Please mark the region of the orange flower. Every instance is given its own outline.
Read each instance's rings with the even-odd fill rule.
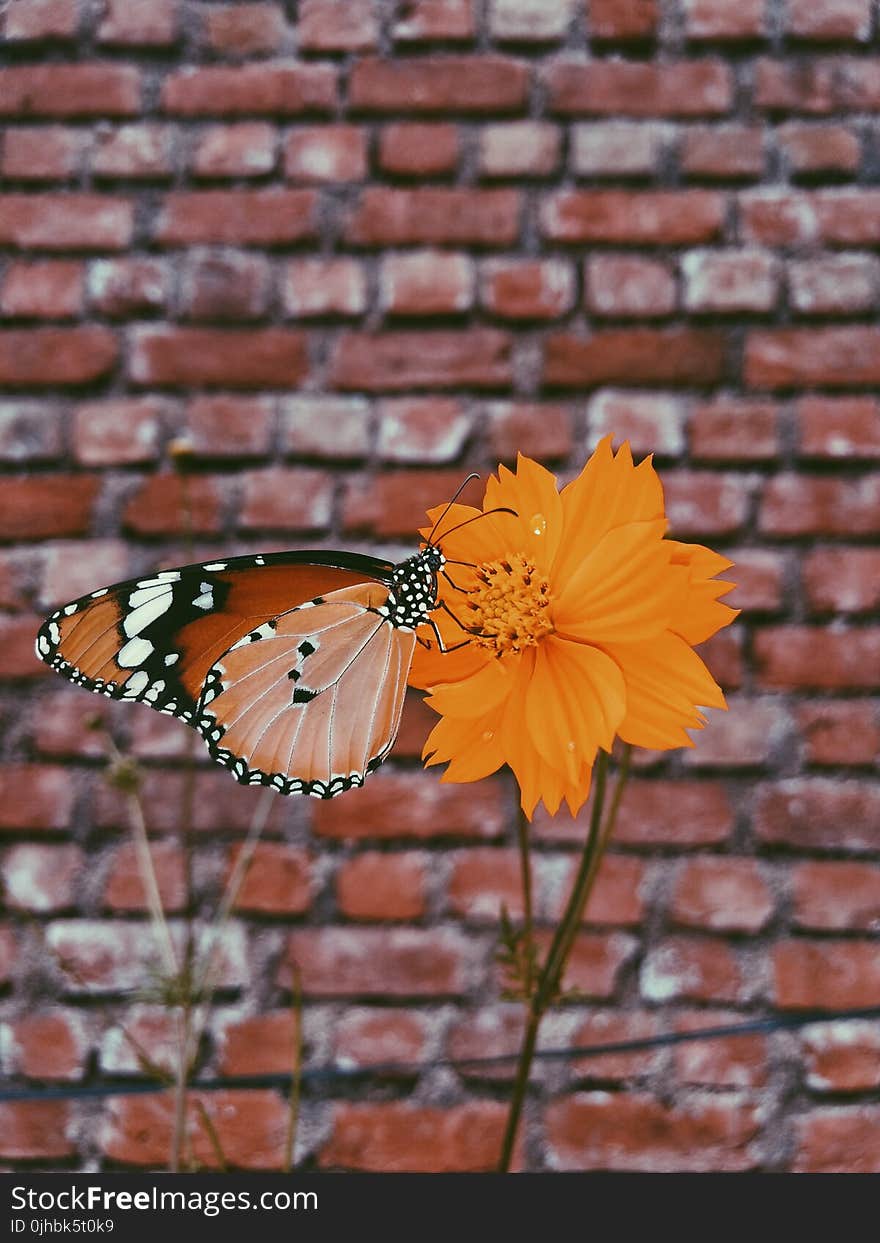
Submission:
[[[476,781],[508,763],[520,785],[522,806],[530,818],[539,800],[554,814],[564,798],[574,815],[589,795],[592,766],[599,747],[609,752],[615,739],[656,750],[694,745],[686,731],[706,724],[699,706],[726,707],[722,693],[693,648],[738,615],[718,599],[735,585],[714,578],[733,563],[706,548],[667,539],[662,486],[649,458],[634,467],[628,443],[613,455],[610,435],[601,442],[578,477],[559,493],[555,477],[539,464],[520,455],[515,473],[502,466],[487,484],[482,511],[456,503],[447,513],[436,536],[455,587],[440,577],[440,606],[433,616],[448,652],[418,648],[409,681],[431,692],[426,702],[441,715],[423,750],[428,764],[447,763],[444,781]],[[447,535],[457,525],[501,506],[516,512],[490,514]],[[433,524],[444,511],[439,506],[428,513]]]

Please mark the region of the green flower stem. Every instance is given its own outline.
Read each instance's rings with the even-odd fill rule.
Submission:
[[[609,757],[605,752],[600,752],[596,762],[592,808],[588,832],[576,877],[563,915],[557,927],[536,985],[529,1008],[499,1163],[499,1172],[508,1172],[524,1103],[540,1025],[545,1013],[555,1000],[566,963],[575,939],[606,848],[611,838],[628,775],[631,749],[628,745],[624,750],[608,818],[603,827],[603,820]]]
[[[518,817],[517,826],[521,879],[523,898],[523,945],[525,956],[524,984],[526,996],[531,999],[532,993],[534,962],[534,943],[529,825],[521,804],[518,809]]]

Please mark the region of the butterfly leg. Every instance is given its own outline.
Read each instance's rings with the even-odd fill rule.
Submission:
[[[447,646],[435,622],[429,618],[427,624],[431,626],[436,637],[439,651],[443,654],[448,654],[456,651],[466,646],[470,643],[470,639],[465,640],[451,646]],[[417,635],[416,638],[417,642],[428,650],[431,650],[431,643]]]

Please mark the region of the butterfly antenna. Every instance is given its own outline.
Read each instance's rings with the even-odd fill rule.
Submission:
[[[505,513],[517,517],[520,515],[516,511],[508,507],[497,507],[487,511],[481,512],[458,524],[444,533],[441,538],[445,539],[449,535],[478,520],[485,517],[500,513]]]
[[[435,532],[459,497],[466,486],[473,480],[481,478],[478,473],[473,472],[469,474],[458,488],[452,498],[436,521],[432,529],[426,542],[429,546],[433,543],[433,539]]]

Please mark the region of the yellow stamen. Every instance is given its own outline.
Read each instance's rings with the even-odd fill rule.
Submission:
[[[536,572],[535,565],[520,553],[505,559],[481,564],[477,569],[477,584],[469,598],[468,628],[474,633],[474,643],[499,655],[509,652],[518,653],[527,647],[534,646],[554,628],[549,613],[551,601],[549,582]]]

